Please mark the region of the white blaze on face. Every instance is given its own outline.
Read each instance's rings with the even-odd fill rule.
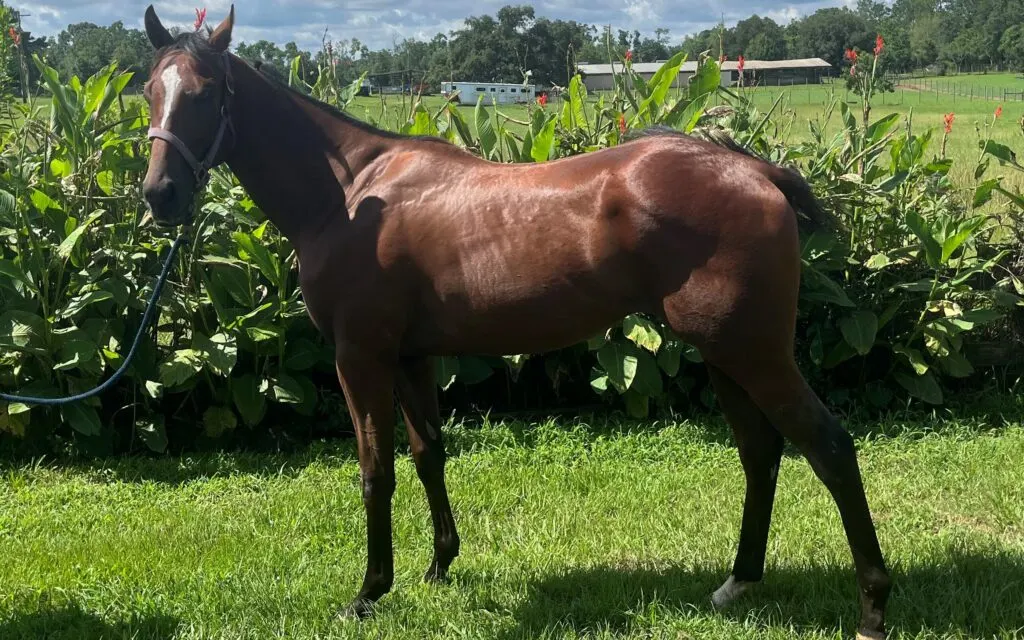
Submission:
[[[159,128],[166,129],[173,109],[181,90],[182,79],[176,65],[170,65],[163,70],[160,77],[163,84],[163,99],[161,115],[162,120]]]

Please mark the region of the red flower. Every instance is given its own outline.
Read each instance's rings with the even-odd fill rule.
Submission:
[[[876,37],[874,51],[874,55],[877,57],[883,50],[885,45],[884,40],[879,33]]]
[[[858,57],[858,55],[856,51],[850,48],[846,48],[844,55],[845,59],[854,64],[856,64]]]
[[[995,118],[999,118],[1002,114],[1003,109],[1001,104],[996,108],[995,114]]]
[[[952,129],[953,122],[956,115],[952,112],[944,115],[944,122],[945,126],[944,130],[946,134],[951,133]]]
[[[196,14],[196,18],[194,22],[194,30],[198,31],[202,26],[204,24],[207,11],[206,8],[201,9],[197,8],[195,10]]]
[[[542,107],[542,108],[546,106],[548,99],[547,95],[542,93],[537,99],[538,104]]]
[[[625,134],[627,130],[627,126],[626,121],[624,114],[620,114],[618,120],[618,125],[620,134]]]
[[[737,68],[740,73],[742,73],[744,69],[745,63],[745,59],[744,57],[741,53],[738,57]]]
[[[20,45],[21,38],[19,33],[13,26],[10,27],[8,32],[11,39],[16,46]]]
[[[631,62],[633,58],[633,53],[630,49],[625,52],[625,58],[626,62]]]

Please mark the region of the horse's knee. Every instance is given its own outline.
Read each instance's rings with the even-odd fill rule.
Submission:
[[[382,500],[389,501],[392,497],[396,489],[396,480],[394,474],[381,474],[377,475],[365,475],[361,477],[362,491],[364,504],[368,506]]]
[[[447,458],[446,453],[443,447],[439,442],[431,445],[412,450],[412,456],[418,476],[422,482],[429,483],[443,476]]]

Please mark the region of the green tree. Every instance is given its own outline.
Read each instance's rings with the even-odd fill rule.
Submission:
[[[865,50],[870,49],[875,35],[863,17],[844,7],[821,9],[801,20],[790,25],[789,30],[791,36],[792,52],[796,57],[820,57],[834,66],[840,66],[845,48],[858,47]]]
[[[139,85],[146,81],[153,59],[153,49],[148,39],[141,30],[125,28],[120,20],[107,27],[85,22],[70,25],[57,36],[56,41],[49,50],[48,60],[64,76],[76,75],[80,78],[86,78],[96,73],[113,61],[117,61],[121,68],[133,70],[132,84]]]
[[[1003,33],[999,47],[999,52],[1007,63],[1013,68],[1017,70],[1024,70],[1024,24],[1018,23],[1007,28]]]

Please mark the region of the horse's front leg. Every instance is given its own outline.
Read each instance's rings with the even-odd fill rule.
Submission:
[[[364,617],[369,614],[374,603],[391,589],[393,582],[393,560],[391,506],[395,485],[393,438],[395,421],[393,396],[397,362],[376,353],[370,353],[346,346],[338,350],[336,363],[339,378],[356,431],[363,502],[365,507],[367,528],[367,566],[362,587],[343,615],[351,617]]]

